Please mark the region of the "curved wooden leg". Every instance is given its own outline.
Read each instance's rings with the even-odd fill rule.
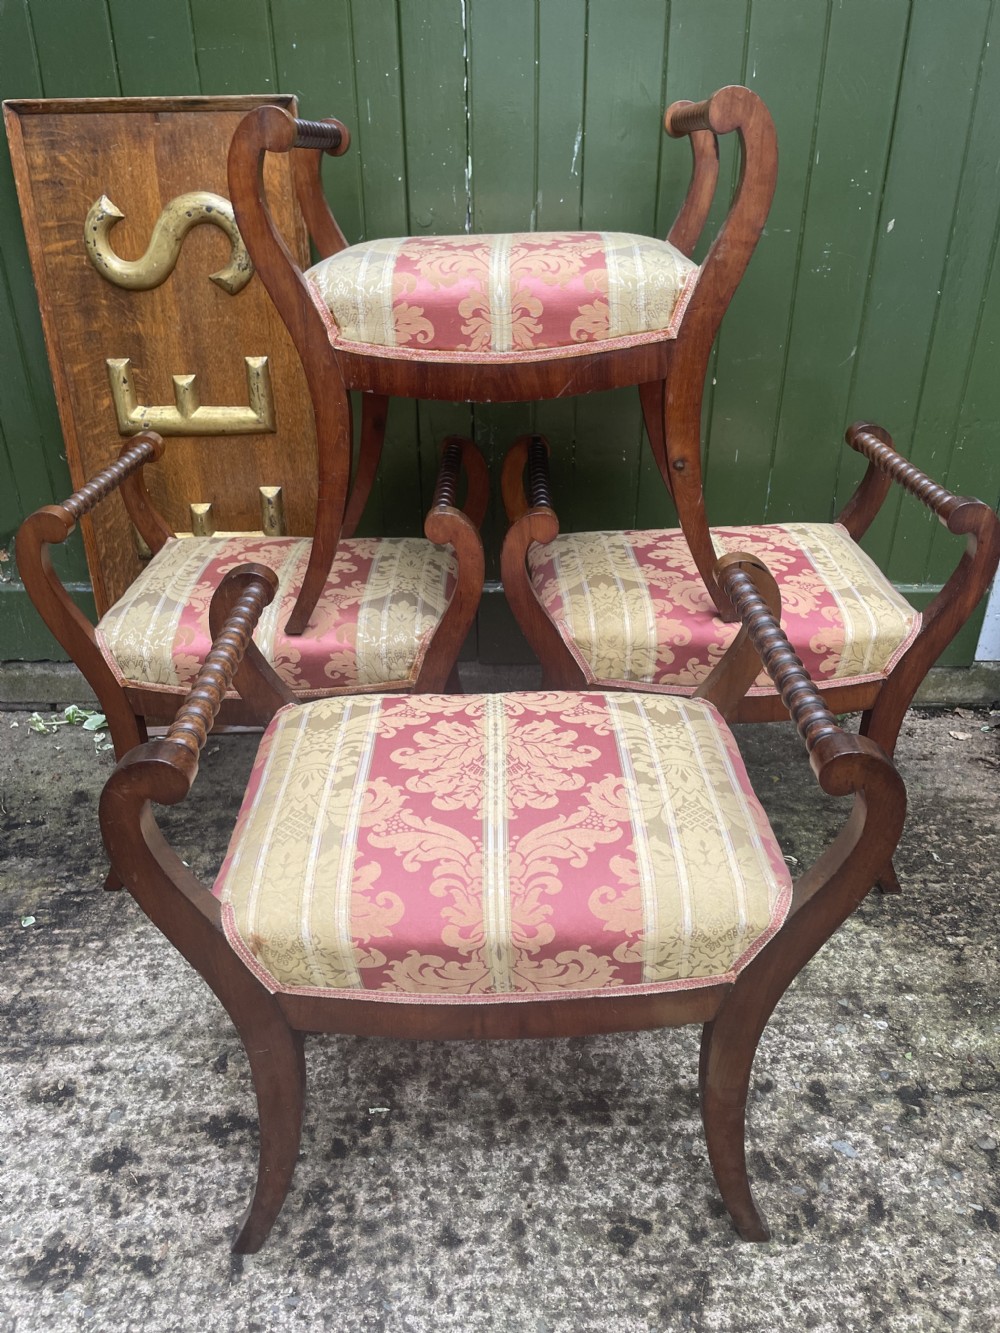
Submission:
[[[664,409],[662,437],[663,459],[661,470],[677,510],[678,522],[701,577],[722,619],[728,622],[738,620],[737,614],[716,579],[715,570],[717,557],[705,507],[701,459],[701,390],[695,395],[681,395],[673,402],[668,385],[663,397]],[[654,454],[658,446],[651,438]]]
[[[303,1034],[272,1020],[263,1030],[245,1029],[240,1034],[250,1062],[257,1097],[260,1134],[260,1150],[257,1180],[254,1195],[233,1245],[233,1252],[241,1254],[257,1252],[267,1237],[287,1195],[298,1156],[304,1105],[305,1073]]]
[[[318,478],[316,516],[309,561],[296,602],[285,626],[285,632],[291,636],[302,635],[327,581],[340,536],[350,475],[352,444],[352,415],[350,397],[342,382],[336,383],[330,378],[321,399],[313,399],[317,425],[317,456]]]
[[[475,519],[482,520],[483,514],[474,509],[473,517],[454,505],[460,467],[464,466],[470,479],[470,497],[474,486],[478,488],[477,474],[485,474],[485,465],[474,443],[462,437],[452,436],[446,439],[433,502],[424,523],[425,536],[434,544],[452,546],[457,566],[457,580],[449,602],[425,651],[424,659],[413,687],[415,693],[447,691],[463,644],[474,620],[482,596],[485,568],[482,541]]]
[[[760,1242],[770,1239],[769,1228],[754,1199],[747,1173],[745,1151],[745,1114],[750,1075],[757,1044],[752,1032],[742,1031],[745,1026],[738,1017],[728,1023],[724,1014],[721,1025],[718,1019],[705,1025],[702,1036],[699,1081],[701,1112],[711,1166],[723,1201],[739,1234],[744,1240]]]
[[[672,482],[667,461],[664,421],[665,407],[664,403],[665,385],[662,380],[639,385],[639,394],[644,423],[650,448],[668,492],[672,496]]]
[[[147,741],[148,735],[145,720],[134,713],[125,695],[119,692],[111,699],[101,702],[107,721],[115,753],[115,757],[118,761],[133,748]],[[103,886],[106,891],[120,891],[124,886],[113,866],[110,867]]]
[[[358,465],[349,496],[340,535],[346,538],[353,536],[364,511],[376,478],[385,438],[389,400],[387,396],[367,392],[362,394],[362,415]]]
[[[874,707],[863,711],[859,728],[859,733],[880,744],[889,756],[893,756],[895,745],[905,712],[900,712],[898,707],[893,711],[889,727],[879,726],[877,703]],[[879,874],[875,884],[879,893],[887,894],[900,894],[902,890],[894,865],[891,861]]]

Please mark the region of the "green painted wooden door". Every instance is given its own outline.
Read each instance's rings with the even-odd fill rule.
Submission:
[[[723,327],[710,372],[705,437],[709,513],[718,522],[830,518],[860,475],[860,461],[841,445],[845,424],[862,416],[884,423],[915,462],[956,491],[1000,499],[1000,380],[995,371],[1000,333],[1000,275],[995,264],[1000,188],[994,130],[1000,98],[1000,15],[988,0],[559,0],[157,0],[11,0],[0,8],[0,92],[4,97],[295,92],[304,115],[336,114],[353,128],[351,154],[327,165],[328,193],[349,239],[433,231],[595,227],[666,233],[687,178],[687,149],[661,134],[661,111],[675,97],[700,98],[724,83],[744,82],[760,93],[776,118],[780,147],[779,185],[767,231]],[[370,531],[418,532],[440,436],[472,428],[494,471],[513,436],[532,427],[550,434],[566,528],[671,524],[672,510],[645,447],[635,394],[626,392],[534,406],[395,405],[382,475],[365,519]],[[46,656],[53,652],[18,587],[8,540],[23,513],[66,492],[67,478],[35,300],[5,148],[0,154],[0,658]],[[892,500],[870,536],[869,548],[914,601],[925,603],[947,573],[955,549],[918,505]],[[78,549],[62,556],[62,570],[85,598],[87,575]],[[949,659],[970,661],[977,627],[971,626]],[[494,561],[501,528],[495,514],[487,534]]]

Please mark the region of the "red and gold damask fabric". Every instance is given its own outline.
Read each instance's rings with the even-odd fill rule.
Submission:
[[[229,849],[215,886],[229,942],[271,990],[431,1002],[506,1000],[693,988],[731,979],[777,930],[788,910],[791,888],[787,867],[748,779],[732,735],[710,704],[659,695],[543,693],[481,696],[352,696],[283,708],[265,733]]]
[[[416,679],[430,640],[445,611],[456,583],[456,563],[449,549],[422,539],[353,539],[340,542],[324,589],[303,635],[290,638],[282,632],[298,594],[310,554],[309,538],[231,537],[170,539],[97,626],[98,644],[122,682],[174,689],[192,684],[211,646],[208,615],[211,598],[226,572],[245,562],[259,562],[276,571],[280,590],[259,621],[254,640],[286,684],[305,698],[337,689],[408,686]]]
[[[700,685],[738,633],[739,625],[719,620],[681,530],[571,533],[531,548],[527,561],[535,593],[588,677],[594,684],[646,683],[685,691]],[[889,673],[918,632],[922,619],[839,524],[790,524],[712,529],[717,552],[743,551],[760,556],[778,583],[782,602],[781,624],[814,681],[848,684],[881,679]],[[774,692],[770,679],[763,671],[751,693]]]
[[[556,349],[579,351],[596,342],[625,344],[674,337],[700,270],[669,242],[631,234],[606,232],[542,233],[382,239],[352,246],[320,262],[307,273],[310,290],[335,342],[374,347],[384,356],[388,348],[405,357],[447,352],[468,359],[486,359]]]

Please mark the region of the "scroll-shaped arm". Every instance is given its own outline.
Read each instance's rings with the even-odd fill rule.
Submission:
[[[323,189],[321,172],[323,155],[340,156],[347,152],[350,145],[349,130],[338,120],[332,118],[321,122],[298,120],[294,147],[303,150],[293,155],[292,168],[297,198],[311,238],[321,258],[325,258],[346,248],[348,243],[328,204]]]
[[[449,545],[454,550],[457,569],[454,590],[434,637],[433,656],[429,651],[417,684],[421,692],[430,692],[445,689],[451,668],[470,629],[481,599],[485,572],[485,559],[479,529],[485,517],[488,498],[488,475],[485,461],[475,444],[465,437],[453,436],[445,438],[433,499],[424,524],[425,537],[439,545]],[[468,481],[465,505],[459,509],[457,502],[461,473],[464,469]]]
[[[953,535],[966,537],[965,547],[955,568],[922,615],[920,631],[896,666],[863,725],[867,734],[892,751],[904,715],[927,672],[962,627],[994,580],[1000,558],[1000,520],[994,510],[981,500],[955,495],[899,455],[886,431],[862,421],[851,426],[846,433],[847,444],[869,460],[868,470],[838,519],[856,540],[866,531],[893,482],[924,504]]]
[[[142,467],[162,456],[164,444],[159,434],[143,432],[124,445],[118,459],[86,482],[61,504],[44,506],[24,519],[16,536],[17,568],[29,597],[50,632],[88,681],[107,716],[118,756],[139,740],[136,720],[124,698],[118,682],[97,645],[94,627],[72,600],[52,565],[50,546],[66,541],[82,518],[121,487],[131,517],[151,549],[156,550],[173,533],[153,507],[141,479]]]
[[[543,435],[535,434],[518,437],[504,458],[501,478],[502,499],[510,526],[505,536],[501,552],[501,576],[504,592],[521,630],[543,667],[546,685],[555,688],[578,689],[587,686],[587,676],[539,601],[527,567],[528,551],[533,544],[551,542],[559,533],[559,521],[552,503],[549,467],[549,444]],[[526,490],[524,480],[526,471],[528,483]]]
[[[691,136],[696,165],[690,191],[675,225],[679,240],[697,239],[708,211],[715,183],[709,154],[697,137],[710,133],[717,148],[718,135],[736,132],[741,152],[739,177],[727,216],[709,251],[684,321],[708,319],[717,323],[741,280],[767,217],[775,187],[777,172],[777,143],[773,121],[763,101],[748,88],[733,85],[722,88],[702,103],[676,102],[666,111],[665,128],[670,137]]]
[[[239,589],[196,679],[164,737],[135,748],[118,765],[104,792],[118,786],[139,793],[143,800],[174,805],[186,796],[197,774],[201,754],[225,696],[230,689],[264,608],[272,601],[278,586],[277,576],[264,565],[244,565],[229,573],[215,596],[231,597],[233,589]],[[109,842],[108,850],[115,864],[114,849]]]
[[[709,355],[722,319],[747,268],[768,215],[776,181],[777,149],[774,125],[764,102],[746,87],[723,87],[703,103],[675,102],[666,112],[666,132],[675,138],[690,134],[696,157],[692,186],[670,238],[676,243],[692,247],[706,217],[714,186],[713,169],[701,160],[707,153],[697,136],[712,136],[714,146],[721,134],[736,133],[740,147],[740,172],[727,214],[702,263],[675,346],[662,406],[664,429],[651,434],[658,465],[677,508],[679,520],[699,572],[720,615],[727,622],[737,617],[714,578],[716,555],[705,509],[701,457],[701,425],[704,382]]]
[[[799,729],[821,788],[830,795],[854,795],[852,809],[838,837],[793,885],[787,918],[743,969],[711,1022],[703,1030],[699,1079],[700,1100],[710,1161],[727,1207],[741,1235],[747,1240],[767,1240],[769,1231],[753,1197],[746,1170],[744,1131],[748,1088],[756,1047],[769,1016],[792,980],[864,898],[891,859],[903,827],[907,799],[902,781],[888,756],[868,738],[844,733],[824,704],[744,564],[736,561],[718,571],[719,579]]]
[[[692,174],[685,199],[667,237],[668,241],[690,258],[702,233],[716,190],[719,171],[718,139],[709,128],[692,130],[689,134],[692,152]],[[677,135],[672,129],[671,112],[676,116],[680,109],[693,105],[687,102],[675,102],[665,117],[664,127],[673,138]]]
[[[299,122],[278,106],[262,106],[250,112],[239,122],[228,155],[229,190],[239,227],[261,279],[291,337],[305,372],[319,444],[316,517],[310,557],[296,603],[285,626],[291,635],[303,633],[327,579],[342,532],[351,474],[352,436],[349,399],[340,362],[330,340],[327,319],[315,303],[310,286],[270,214],[264,183],[264,166],[267,152],[289,153],[299,145],[307,152],[343,151],[347,144],[346,131],[337,123]],[[315,209],[306,218],[321,250],[342,248],[343,238],[331,217],[321,224],[318,216],[325,207],[316,177]]]
[[[261,612],[273,596],[278,584],[274,573],[261,565],[234,570],[220,586],[226,599],[235,587],[238,595],[196,681],[165,737],[134,748],[120,761],[105,786],[100,803],[101,830],[114,872],[135,898],[144,912],[206,981],[236,1022],[274,1003],[223,938],[221,904],[167,842],[155,820],[151,803],[176,804],[186,796],[196,775],[202,748]]]

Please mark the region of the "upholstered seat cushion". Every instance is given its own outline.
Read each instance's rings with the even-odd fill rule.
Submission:
[[[283,629],[298,594],[311,551],[309,538],[197,537],[169,540],[96,627],[98,643],[122,682],[174,689],[191,684],[211,646],[208,615],[212,595],[226,572],[244,562],[260,562],[276,571],[280,590],[260,620],[254,639],[284,681],[304,698],[335,689],[410,686],[418,674],[428,643],[446,608],[456,582],[455,560],[449,549],[421,539],[352,539],[339,544],[326,585],[303,635],[287,637]]]
[[[594,683],[648,683],[685,690],[699,686],[735,637],[739,626],[719,619],[680,530],[569,533],[530,550],[528,561],[534,591],[589,677]],[[921,618],[839,524],[787,524],[712,529],[718,551],[744,550],[761,556],[781,591],[783,629],[814,680],[847,684],[877,680],[887,675],[918,632]],[[762,673],[752,692],[773,692],[771,680]]]
[[[730,980],[778,928],[788,909],[791,886],[785,862],[752,790],[732,736],[715,709],[701,701],[638,694],[542,693],[480,696],[352,696],[284,708],[266,730],[217,885],[228,940],[270,989],[396,1000],[469,1001],[679,989]]]
[[[306,274],[313,296],[336,342],[365,345],[407,356],[446,353],[472,359],[535,353],[552,349],[584,351],[595,341],[611,345],[674,337],[699,268],[668,242],[627,233],[585,232],[577,233],[526,233],[385,239],[354,245],[320,262]]]

